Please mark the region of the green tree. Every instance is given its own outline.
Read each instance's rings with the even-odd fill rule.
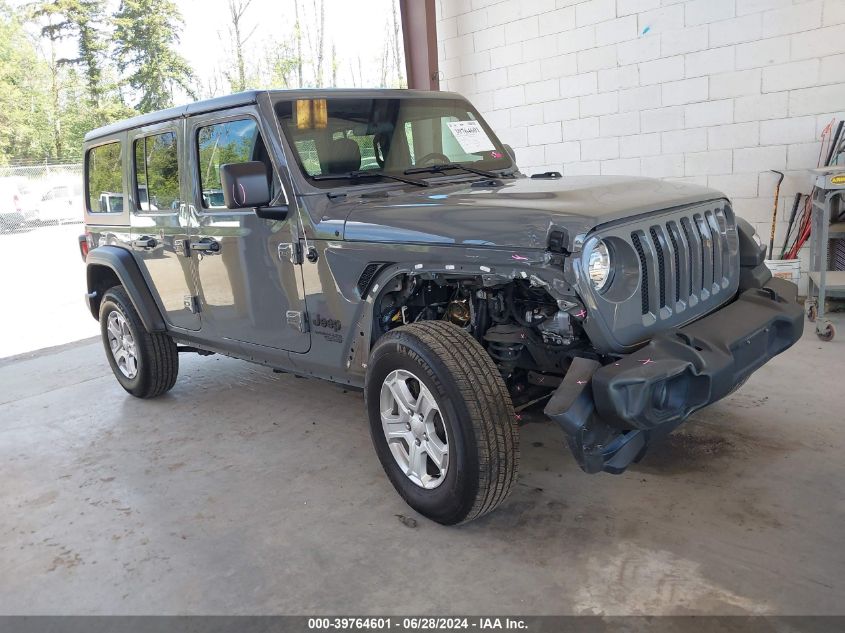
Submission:
[[[102,27],[105,17],[104,0],[46,0],[35,10],[36,17],[43,17],[48,20],[46,25],[42,27],[42,35],[52,41],[73,37],[77,43],[77,56],[73,58],[64,58],[57,60],[61,64],[79,66],[83,69],[89,100],[92,107],[99,110],[109,87],[105,84],[103,68],[107,49],[107,38]]]
[[[173,91],[176,86],[181,87],[190,96],[194,96],[192,85],[193,74],[186,60],[175,51],[179,31],[184,25],[180,14],[173,0],[122,0],[119,9],[114,18],[115,29],[114,36],[115,54],[120,71],[127,74],[126,81],[141,96],[135,108],[141,112],[148,112],[168,107],[173,104]]]
[[[301,88],[304,86],[303,67],[302,36],[302,26],[300,19],[299,0],[294,0],[295,20],[294,28],[295,48],[295,56],[290,56],[295,59],[296,66],[297,88]]]
[[[19,15],[12,11],[5,2],[0,2],[0,164],[6,164],[13,160],[39,160],[51,155],[52,138],[49,118],[48,87],[49,79],[45,63],[40,60],[34,47],[24,32]]]
[[[46,73],[47,80],[41,84],[46,107],[47,129],[51,133],[52,147],[44,157],[76,160],[81,157],[82,138],[87,131],[128,115],[132,112],[120,101],[113,68],[105,54],[108,39],[102,28],[104,17],[102,0],[42,0],[24,8],[26,17],[40,32],[41,38],[38,43]],[[58,50],[75,50],[72,57],[59,57]],[[61,47],[61,40],[72,40],[76,47]]]
[[[53,146],[50,153],[50,157],[57,158],[64,154],[64,135],[62,127],[61,104],[62,94],[64,87],[64,64],[60,62],[57,53],[58,42],[61,37],[61,31],[56,28],[57,22],[57,16],[51,13],[42,14],[37,6],[30,17],[36,20],[40,18],[46,20],[46,24],[41,28],[42,39],[46,41],[46,52],[43,47],[43,40],[41,49],[42,55],[46,62],[49,80],[47,86],[48,119],[52,137]]]
[[[312,0],[312,5],[315,25],[313,43],[311,40],[311,32],[306,32],[307,38],[313,47],[315,87],[321,87],[324,85],[323,66],[324,66],[325,38],[325,4],[324,0]]]
[[[302,62],[296,51],[295,44],[288,42],[275,42],[266,49],[266,63],[268,70],[268,88],[299,88],[299,73],[302,67]]]
[[[64,87],[61,96],[60,108],[61,126],[63,137],[63,153],[58,157],[67,160],[80,160],[82,156],[83,137],[89,131],[102,125],[133,116],[136,112],[121,102],[113,92],[104,95],[99,107],[94,108],[87,104],[88,93],[83,75],[81,77],[73,66],[65,69]]]
[[[233,92],[240,92],[246,90],[251,82],[251,77],[248,80],[244,48],[247,42],[255,32],[257,25],[252,28],[248,34],[244,34],[244,17],[253,0],[229,0],[228,5],[231,23],[229,29],[231,44],[235,58],[235,67],[234,72],[227,72],[226,75]]]

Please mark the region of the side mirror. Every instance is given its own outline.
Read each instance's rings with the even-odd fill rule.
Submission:
[[[266,165],[258,160],[244,163],[227,164],[220,166],[220,173],[225,206],[229,209],[258,208],[268,206],[271,196]]]

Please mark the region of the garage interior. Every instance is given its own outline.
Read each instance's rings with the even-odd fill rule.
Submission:
[[[537,615],[843,615],[845,498],[842,373],[844,340],[821,342],[809,321],[798,344],[757,371],[738,392],[703,410],[622,475],[585,475],[571,456],[560,428],[534,411],[522,416],[520,482],[500,510],[463,527],[444,527],[413,513],[395,492],[374,455],[360,392],[217,356],[183,355],[177,387],[156,401],[133,400],[115,382],[92,320],[73,324],[79,341],[0,359],[0,460],[4,465],[0,550],[0,607],[5,614],[422,614],[513,613]],[[460,91],[474,103],[516,155],[525,172],[652,176],[712,186],[730,195],[737,211],[768,237],[775,183],[771,170],[784,171],[774,243],[783,243],[794,194],[809,193],[825,126],[845,115],[845,3],[840,0],[531,0],[401,0],[409,87]],[[57,305],[44,327],[72,309],[81,313],[85,270],[72,244],[49,267],[30,271],[35,287],[55,284],[55,273],[68,276]],[[25,251],[1,248],[0,268],[11,271]],[[807,293],[807,256],[802,250],[799,290]],[[827,316],[845,333],[845,319],[833,312]],[[22,321],[5,321],[8,339]]]

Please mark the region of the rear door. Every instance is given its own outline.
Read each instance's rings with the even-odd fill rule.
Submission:
[[[131,247],[166,321],[169,326],[190,330],[199,330],[201,323],[196,298],[197,293],[194,277],[194,267],[188,248],[190,224],[183,198],[182,175],[184,171],[182,151],[184,119],[133,130],[129,135],[129,146],[131,158],[130,181],[130,215]]]
[[[310,337],[307,326],[301,265],[295,255],[298,236],[295,212],[291,211],[285,220],[259,219],[252,208],[228,210],[224,205],[220,177],[220,165],[261,160],[268,168],[275,199],[283,203],[292,199],[283,190],[272,160],[266,148],[258,116],[253,106],[229,111],[195,116],[188,120],[187,136],[190,140],[190,164],[192,188],[189,205],[197,227],[191,243],[201,246],[195,253],[204,331],[210,328],[214,337],[294,352],[306,352],[310,347]]]

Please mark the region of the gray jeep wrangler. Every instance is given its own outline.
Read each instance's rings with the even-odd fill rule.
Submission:
[[[534,406],[560,425],[583,471],[620,473],[644,455],[649,444],[702,408],[736,390],[752,372],[800,338],[804,321],[795,285],[772,277],[763,263],[764,251],[749,224],[736,217],[723,193],[687,184],[629,177],[566,177],[554,172],[523,176],[513,157],[472,105],[454,93],[381,90],[253,91],[145,115],[89,132],[85,141],[86,232],[79,243],[87,262],[88,305],[100,323],[105,351],[118,382],[132,395],[146,399],[166,393],[176,382],[179,352],[226,354],[286,372],[362,388],[375,450],[396,491],[418,512],[445,525],[477,519],[502,503],[517,478],[519,410]]]

